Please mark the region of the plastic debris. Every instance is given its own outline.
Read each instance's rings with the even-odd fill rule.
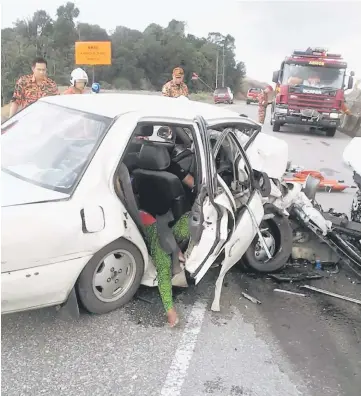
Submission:
[[[257,299],[251,296],[244,292],[242,292],[243,297],[244,297],[250,301],[256,304],[262,304],[260,303],[262,302]]]

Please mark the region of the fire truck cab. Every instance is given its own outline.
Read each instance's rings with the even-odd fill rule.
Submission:
[[[273,81],[276,85],[276,92],[271,111],[271,125],[273,125],[273,131],[280,131],[281,126],[286,124],[305,125],[326,131],[326,135],[330,137],[334,136],[339,125],[344,101],[344,90],[353,88],[353,73],[347,78],[346,72],[347,64],[339,54],[333,54],[322,48],[309,48],[305,51],[295,51],[282,62],[280,70],[273,73]]]

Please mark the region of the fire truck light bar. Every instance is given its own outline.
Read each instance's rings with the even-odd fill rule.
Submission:
[[[295,50],[293,52],[293,56],[306,57],[315,57],[315,56],[331,58],[336,59],[340,59],[342,58],[340,54],[335,54],[327,53],[327,50],[323,48],[309,48],[305,51]]]

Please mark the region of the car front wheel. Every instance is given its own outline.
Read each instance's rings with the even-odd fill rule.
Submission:
[[[84,268],[79,277],[77,283],[77,289],[80,300],[85,309],[92,313],[99,314],[103,314],[114,310],[121,307],[129,302],[139,288],[144,271],[144,262],[141,253],[133,244],[122,238],[111,243],[98,251],[92,258]]]

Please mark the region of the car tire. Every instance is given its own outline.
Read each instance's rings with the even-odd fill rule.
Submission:
[[[280,132],[281,123],[276,121],[273,122],[273,126],[272,130],[275,132]]]
[[[329,128],[327,129],[326,130],[326,136],[329,137],[334,137],[336,133],[337,128]]]
[[[112,242],[98,251],[89,261],[82,271],[77,282],[76,287],[80,301],[84,308],[91,313],[98,314],[104,314],[119,308],[128,303],[133,297],[140,285],[144,272],[144,261],[141,253],[132,243],[124,239],[119,239]],[[108,287],[107,293],[117,286],[117,279],[121,281],[118,287],[122,284],[125,290],[123,291],[119,290],[118,294],[107,299],[101,288],[100,283]],[[102,274],[102,271],[106,271],[101,276],[102,281],[96,279],[96,274]],[[129,278],[127,273],[130,273]]]
[[[250,103],[251,102],[247,100],[246,104],[249,105]]]
[[[275,255],[268,261],[262,261],[256,258],[257,248],[259,238],[257,234],[256,236],[245,253],[243,257],[244,264],[249,268],[257,272],[264,273],[272,273],[281,270],[286,264],[292,253],[293,235],[291,226],[290,226],[288,218],[279,214],[275,214],[273,218],[266,220],[260,224],[260,229],[267,227],[268,233],[272,235],[275,243]],[[270,212],[272,212],[271,208]]]

